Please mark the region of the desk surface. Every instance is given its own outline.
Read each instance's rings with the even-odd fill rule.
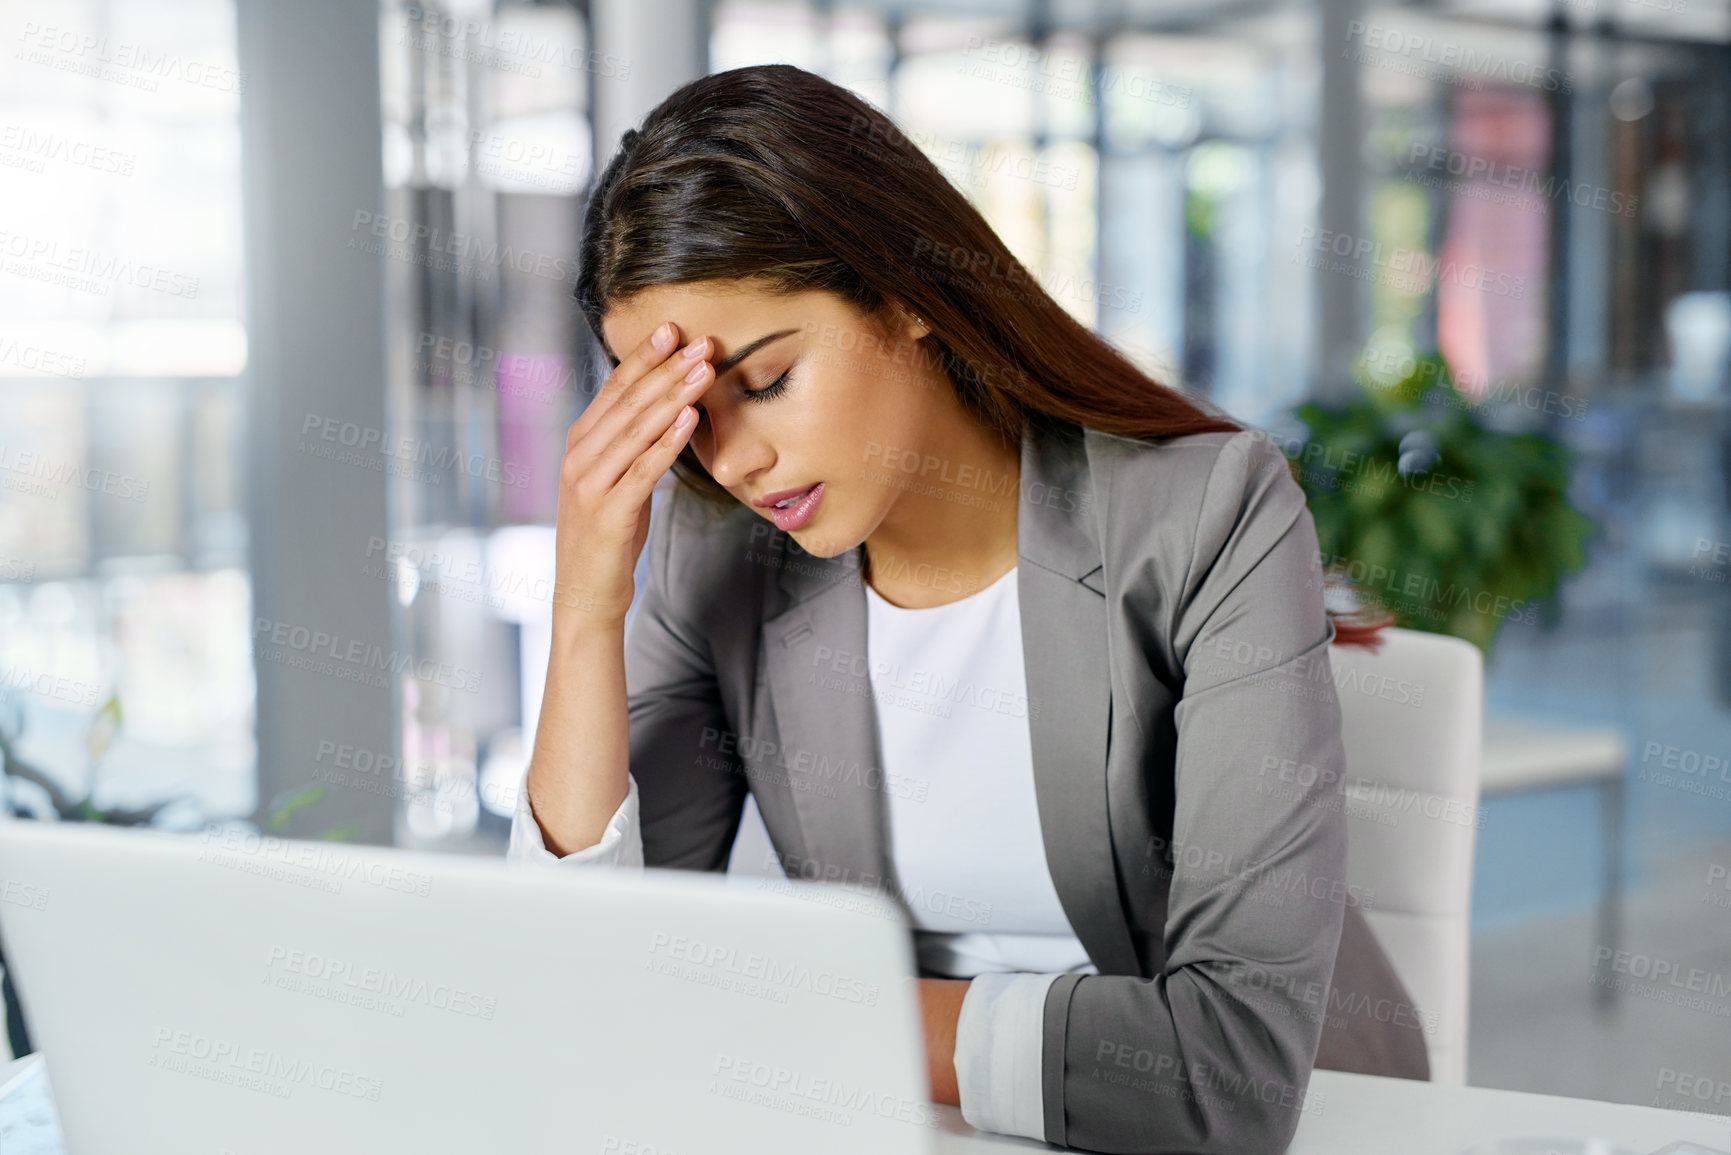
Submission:
[[[1713,1151],[1731,1155],[1731,1118],[1595,1101],[1481,1088],[1455,1087],[1317,1070],[1306,1099],[1315,1109],[1307,1110],[1288,1155],[1459,1155],[1475,1144],[1503,1138],[1602,1139],[1646,1155],[1680,1140],[1690,1140]],[[8,1155],[63,1155],[46,1080],[37,1055],[0,1066],[0,1149]],[[977,1132],[968,1127],[955,1107],[939,1106],[940,1126],[936,1155],[972,1155],[1019,1150],[1062,1150],[1044,1143]]]
[[[1596,1101],[1482,1088],[1456,1087],[1319,1070],[1313,1074],[1307,1100],[1318,1108],[1305,1113],[1288,1155],[1459,1155],[1478,1143],[1507,1138],[1602,1139],[1646,1155],[1680,1140],[1689,1140],[1717,1152],[1731,1154],[1731,1118]],[[956,1107],[939,1107],[942,1131],[937,1155],[974,1155],[1015,1150],[1058,1151],[1052,1145],[976,1132],[964,1124]]]

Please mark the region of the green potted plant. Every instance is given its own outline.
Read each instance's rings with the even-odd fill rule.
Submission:
[[[1368,610],[1382,610],[1403,627],[1459,636],[1478,646],[1488,656],[1500,626],[1508,620],[1555,622],[1554,596],[1563,577],[1583,566],[1585,542],[1599,530],[1592,519],[1570,506],[1566,495],[1575,453],[1566,446],[1538,434],[1500,432],[1485,422],[1478,402],[1457,390],[1444,360],[1420,357],[1401,379],[1381,386],[1358,374],[1363,393],[1344,405],[1302,404],[1295,413],[1309,427],[1308,439],[1285,448],[1313,515],[1326,570],[1333,581],[1344,579]]]

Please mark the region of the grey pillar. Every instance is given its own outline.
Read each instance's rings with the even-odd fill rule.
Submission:
[[[364,571],[371,539],[388,537],[385,467],[393,463],[377,446],[388,433],[385,410],[383,264],[353,249],[371,239],[356,214],[382,214],[379,8],[346,0],[240,0],[237,6],[238,55],[245,82],[242,105],[247,314],[250,353],[247,376],[253,635],[258,691],[257,721],[260,822],[266,822],[296,792],[319,784],[320,771],[335,769],[343,750],[374,767],[373,785],[398,781],[376,770],[379,757],[398,758],[396,687],[391,632],[389,587]],[[324,796],[295,810],[278,832],[297,837],[344,836],[355,842],[389,844],[396,801],[390,794],[325,783]]]
[[[1322,185],[1318,229],[1359,238],[1364,230],[1361,193],[1363,118],[1359,65],[1352,54],[1363,49],[1363,37],[1351,36],[1352,22],[1364,20],[1364,0],[1320,0],[1318,7],[1318,48],[1323,61],[1318,126],[1318,161]],[[1323,280],[1314,296],[1316,329],[1309,396],[1326,404],[1350,398],[1355,388],[1350,376],[1351,359],[1365,343],[1366,299],[1363,282],[1350,276],[1316,273]]]
[[[659,0],[652,4],[637,0],[592,0],[591,27],[596,51],[630,62],[623,78],[596,76],[594,82],[593,123],[597,173],[607,163],[625,131],[639,123],[644,115],[674,90],[706,73],[710,13],[703,0]]]

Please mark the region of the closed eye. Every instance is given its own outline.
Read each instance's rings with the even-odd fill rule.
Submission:
[[[784,392],[791,369],[784,372],[771,384],[760,389],[743,391],[743,395],[746,399],[760,402],[770,400]]]
[[[791,368],[782,373],[776,380],[763,388],[754,390],[742,389],[741,394],[747,401],[766,402],[780,396],[786,389]],[[700,428],[708,417],[701,401],[697,405]]]

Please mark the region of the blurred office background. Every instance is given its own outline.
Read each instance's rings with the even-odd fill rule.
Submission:
[[[1731,909],[1711,891],[1711,866],[1731,862],[1731,424],[1731,0],[1443,0],[1427,3],[1135,0],[867,2],[267,3],[262,0],[0,1],[0,719],[12,806],[47,815],[50,778],[81,812],[150,807],[165,828],[234,819],[286,834],[494,854],[501,852],[545,676],[556,477],[563,435],[605,375],[569,296],[585,189],[623,131],[672,88],[704,72],[778,60],[820,72],[885,109],[973,201],[1062,304],[1155,373],[1299,444],[1298,404],[1348,402],[1439,356],[1490,426],[1568,448],[1568,501],[1598,527],[1543,613],[1501,619],[1487,661],[1489,715],[1550,751],[1541,786],[1487,796],[1475,870],[1471,1083],[1657,1103],[1660,1070],[1725,1071],[1725,1017],[1594,992],[1591,952],[1606,944],[1731,975]]]

